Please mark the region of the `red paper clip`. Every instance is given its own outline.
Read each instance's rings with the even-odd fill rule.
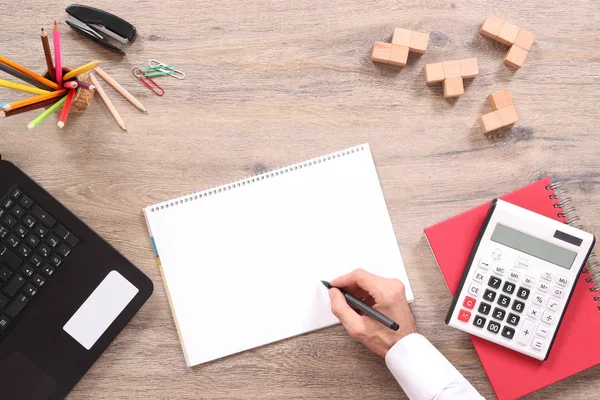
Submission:
[[[164,91],[154,80],[149,77],[145,76],[145,75],[144,71],[143,71],[138,68],[134,68],[133,70],[132,68],[132,75],[141,82],[154,93],[158,96],[163,96],[165,92]],[[149,81],[156,87],[152,87],[148,82],[145,81]],[[137,73],[136,72],[144,77],[139,77],[135,74]],[[161,91],[158,91],[154,89],[156,88]]]

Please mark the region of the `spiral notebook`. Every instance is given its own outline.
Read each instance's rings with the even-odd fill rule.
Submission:
[[[542,362],[474,336],[471,339],[498,399],[503,400],[516,399],[596,365],[600,364],[600,341],[597,336],[600,331],[600,299],[597,286],[594,285],[589,269],[600,268],[591,256],[577,283],[549,357],[546,361]],[[456,292],[471,251],[489,208],[488,203],[425,229],[425,234],[452,295]],[[579,219],[573,215],[574,208],[562,209],[570,199],[559,200],[559,194],[548,177],[501,197],[506,201],[554,219],[573,224]]]
[[[328,293],[319,280],[329,280],[360,267],[382,276],[397,278],[405,283],[409,301],[413,297],[369,147],[365,144],[148,207],[144,211],[159,262],[187,365],[191,366],[335,324],[339,321],[331,314]]]

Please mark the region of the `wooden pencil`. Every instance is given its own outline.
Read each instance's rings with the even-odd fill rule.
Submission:
[[[49,93],[49,91],[17,83],[0,79],[0,86],[29,93],[38,94],[42,94]]]
[[[60,99],[56,98],[52,98],[54,99],[50,99],[40,102],[31,104],[31,105],[9,110],[0,111],[0,117],[8,117],[20,114],[34,110],[47,107],[52,105],[56,103]]]
[[[148,112],[140,101],[139,101],[124,88],[116,81],[104,71],[100,67],[96,67],[95,71],[97,72],[99,76],[116,90],[126,99],[133,105],[141,111]]]
[[[93,73],[90,76],[92,82],[96,88],[96,91],[107,107],[115,120],[124,131],[126,131],[126,127],[124,122],[120,116],[112,103],[106,94]]]
[[[37,126],[62,106],[64,105],[67,99],[67,96],[64,96],[63,98],[59,100],[51,106],[27,125],[26,130],[28,130],[32,129]]]
[[[73,99],[75,96],[76,90],[69,90],[65,104],[60,115],[58,123],[57,122],[58,129],[62,129],[64,127],[68,117],[72,103]]]
[[[72,80],[63,83],[63,87],[67,89],[75,89],[80,88],[93,91],[96,88],[92,85],[88,84],[88,83],[76,80]]]
[[[57,84],[62,87],[63,79],[62,61],[61,52],[61,48],[60,31],[57,24],[57,22],[55,19],[52,31],[53,29],[53,40],[55,60],[55,79]]]
[[[0,63],[5,65],[24,74],[37,81],[51,88],[51,89],[58,90],[62,89],[62,87],[56,83],[14,62],[0,55]]]
[[[53,82],[55,79],[55,74],[53,62],[51,53],[47,34],[43,28],[41,28],[41,39],[47,65],[47,69],[49,77]]]
[[[64,81],[74,78],[78,75],[83,74],[81,73],[87,72],[97,67],[101,62],[97,60],[95,60],[71,71],[64,75],[63,80]]]
[[[45,85],[16,70],[5,65],[0,62],[0,71],[3,71],[21,80],[41,89],[49,91],[56,90]]]
[[[2,108],[6,111],[16,109],[50,99],[53,99],[65,95],[67,90],[66,89],[62,89],[57,91],[46,93],[48,94],[39,95],[7,104]]]

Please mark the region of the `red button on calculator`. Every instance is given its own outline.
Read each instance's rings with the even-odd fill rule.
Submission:
[[[473,309],[476,303],[476,301],[474,298],[467,296],[466,296],[462,305],[468,309]]]
[[[461,309],[458,315],[458,319],[464,322],[468,322],[471,316],[471,314],[469,311],[463,310]]]

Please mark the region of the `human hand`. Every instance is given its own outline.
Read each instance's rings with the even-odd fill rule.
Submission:
[[[335,287],[329,290],[331,302],[331,310],[341,322],[351,337],[359,341],[376,354],[384,357],[392,346],[406,335],[416,332],[415,323],[405,295],[405,286],[400,280],[383,278],[372,274],[362,269],[358,269],[348,274],[340,277],[329,283]],[[354,310],[346,301],[341,291],[336,288],[341,288],[379,311],[399,324],[399,331],[394,331],[372,318]]]

